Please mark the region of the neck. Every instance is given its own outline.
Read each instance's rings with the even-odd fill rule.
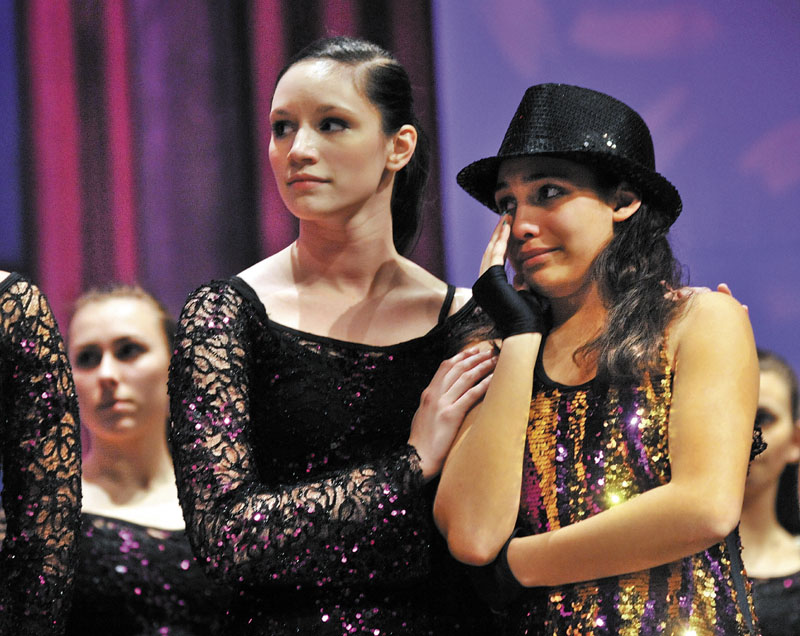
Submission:
[[[550,299],[553,322],[551,333],[560,332],[563,337],[569,333],[577,339],[577,346],[584,344],[598,333],[604,327],[608,312],[601,298],[596,283],[589,283],[574,293],[564,297]]]
[[[89,441],[89,451],[84,460],[83,473],[87,481],[98,483],[116,499],[118,495],[149,489],[162,483],[174,482],[174,472],[165,434],[157,435],[143,435],[137,438],[115,440],[93,437]]]
[[[394,276],[401,258],[394,247],[391,228],[391,218],[388,214],[376,215],[351,220],[344,224],[333,225],[319,222],[301,222],[299,237],[292,247],[291,258],[294,279],[299,286],[313,286],[318,283],[340,291],[353,291],[367,296],[383,281],[388,283]]]
[[[607,312],[594,283],[590,283],[569,296],[550,299],[553,323],[544,346],[543,362],[551,378],[562,383],[572,385],[590,380],[596,373],[596,360],[594,356],[576,358],[573,353],[599,334],[606,324]]]
[[[769,538],[772,532],[779,530],[784,530],[778,521],[775,503],[778,487],[777,481],[772,487],[763,490],[757,494],[747,493],[744,499],[740,523],[740,531],[743,543],[755,549]]]

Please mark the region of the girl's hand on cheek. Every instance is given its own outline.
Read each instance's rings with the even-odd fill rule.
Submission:
[[[511,227],[508,215],[502,215],[500,220],[494,229],[484,253],[481,264],[480,274],[482,274],[491,267],[497,265],[503,266],[505,263]]]

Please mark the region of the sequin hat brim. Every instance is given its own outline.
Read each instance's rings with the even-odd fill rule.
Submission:
[[[561,84],[542,84],[528,88],[511,122],[497,155],[472,162],[458,173],[457,182],[463,189],[480,202],[496,212],[494,197],[499,166],[506,159],[531,156],[551,156],[596,166],[628,182],[638,190],[644,201],[667,216],[671,224],[681,212],[682,204],[678,191],[668,180],[656,171],[652,141],[648,128],[639,115],[625,104],[603,93],[580,87]]]

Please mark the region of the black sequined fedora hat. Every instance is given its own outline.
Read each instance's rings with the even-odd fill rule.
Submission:
[[[596,165],[628,182],[638,190],[644,202],[667,215],[672,224],[682,209],[681,197],[675,187],[655,170],[655,160],[652,139],[647,125],[633,109],[611,96],[590,89],[564,84],[540,84],[528,88],[508,128],[497,155],[476,161],[462,169],[457,176],[458,184],[481,203],[496,212],[494,196],[499,166],[505,159],[538,155],[553,156]]]

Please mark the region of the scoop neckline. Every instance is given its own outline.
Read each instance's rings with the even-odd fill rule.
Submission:
[[[240,294],[242,298],[253,306],[267,324],[275,329],[318,343],[336,345],[345,348],[350,348],[373,351],[388,351],[412,346],[429,339],[451,323],[458,320],[474,308],[475,302],[472,297],[458,310],[433,326],[428,332],[414,338],[387,345],[375,345],[339,339],[297,329],[271,319],[263,303],[251,285],[239,276],[233,276],[225,282]]]
[[[579,384],[571,385],[566,384],[555,381],[548,375],[544,368],[542,359],[544,347],[544,339],[540,347],[540,351],[535,364],[534,379],[540,382],[547,387],[554,388],[564,391],[575,391],[588,389],[596,383],[597,377],[596,375],[586,381]]]

